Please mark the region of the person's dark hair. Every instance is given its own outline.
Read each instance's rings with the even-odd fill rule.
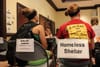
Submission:
[[[32,9],[32,10],[28,8],[24,8],[23,10],[22,8],[22,14],[27,18],[30,20],[36,16],[37,15],[37,11],[34,9]]]
[[[91,20],[91,24],[92,26],[97,25],[98,25],[98,18],[97,17],[93,17]]]
[[[65,12],[65,16],[69,16],[68,15],[71,17],[76,16],[80,11],[80,9],[77,4],[73,4],[68,8],[67,9]]]

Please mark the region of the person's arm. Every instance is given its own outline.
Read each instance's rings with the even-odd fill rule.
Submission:
[[[89,40],[89,42],[91,45],[91,49],[94,49],[95,47],[94,42],[94,38],[93,38]]]
[[[91,56],[91,62],[95,65],[96,64],[95,59],[95,50],[94,52],[95,48],[94,50],[95,47],[94,43],[94,39],[90,39],[91,46],[91,50],[90,50],[92,55]]]
[[[45,31],[46,35],[46,38],[51,38],[53,36],[50,29],[48,27]]]
[[[41,24],[39,27],[39,34],[41,43],[44,49],[47,49],[47,42],[45,37],[45,33],[44,28]]]
[[[94,41],[95,33],[93,29],[91,27],[91,37],[89,42],[91,45],[91,50],[90,48],[91,56],[91,60],[92,64],[96,65],[94,64],[96,64],[95,59],[95,45]]]
[[[62,31],[63,33],[61,26],[57,32],[56,31],[56,36],[58,39],[62,39],[63,38],[62,34],[63,35]]]

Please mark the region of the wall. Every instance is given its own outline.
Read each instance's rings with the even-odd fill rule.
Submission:
[[[59,28],[60,25],[68,21],[69,19],[70,21],[70,17],[66,16],[65,17],[65,13],[64,15],[65,11],[60,11],[62,12],[56,12],[56,25],[55,23],[56,27],[55,25],[56,29]]]
[[[17,29],[17,23],[16,25],[17,21],[17,17],[16,19],[17,15],[16,9],[17,11],[16,6],[16,4],[17,0],[6,0],[6,32],[9,33],[16,33]]]
[[[50,6],[46,0],[18,0],[18,2],[30,8],[32,8],[36,9],[39,13],[40,14],[54,21],[55,21],[55,15],[56,11]]]
[[[99,26],[100,24],[100,7],[99,8],[98,6],[97,11],[99,22]]]
[[[94,16],[96,16],[96,9],[89,9],[85,10],[81,10],[80,15],[81,13],[81,18],[82,20],[87,22],[90,23],[91,18]],[[56,28],[60,28],[58,27],[65,22],[69,21],[70,19],[70,17],[69,16],[65,16],[64,13],[64,11],[60,11],[62,12],[57,12],[56,15]]]
[[[81,13],[81,19],[86,22],[90,23],[92,17],[96,16],[96,9],[89,9],[85,10],[81,10],[80,15]]]
[[[50,6],[46,0],[6,0],[6,9],[7,15],[6,16],[7,20],[6,18],[7,23],[6,21],[7,27],[6,25],[7,33],[16,33],[17,29],[17,2],[23,4],[21,5],[25,5],[25,6],[30,8],[35,9],[39,12],[38,13],[54,21],[55,21],[55,15],[56,11]],[[11,25],[7,24],[10,22]],[[13,25],[12,23],[13,21]],[[10,13],[10,14],[9,15],[9,13]],[[10,18],[10,19],[9,20],[9,18]],[[13,18],[14,18],[14,19],[13,20]],[[10,29],[10,30],[9,31],[9,29]]]
[[[39,12],[38,13],[50,19],[55,22],[55,15],[56,11],[50,6],[46,0],[6,0],[6,7],[7,11],[5,12],[10,12],[8,11],[9,9],[11,13],[10,17],[11,15],[11,19],[13,17],[16,18],[12,21],[14,21],[14,23],[11,27],[10,25],[11,31],[8,31],[8,33],[13,32],[11,33],[16,33],[17,29],[17,2],[21,4],[26,6],[27,7],[34,9],[35,9]],[[9,20],[7,17],[6,21],[7,19],[7,23],[9,21],[12,19]],[[9,37],[7,37],[7,40],[9,40]],[[5,27],[8,29],[9,26]]]
[[[7,8],[9,7],[10,8],[13,13],[14,11],[13,15],[14,13],[16,17],[16,4],[17,2],[26,6],[27,7],[36,9],[39,13],[40,14],[54,21],[55,21],[55,27],[58,28],[61,24],[70,20],[70,18],[65,16],[64,13],[64,11],[58,12],[57,12],[50,6],[46,0],[13,0],[15,1],[11,0],[12,1],[7,0],[8,3]],[[81,10],[81,19],[87,22],[90,22],[91,17],[95,16],[96,12],[96,9],[88,9],[90,10]],[[15,32],[16,30],[17,23],[15,19],[16,25],[15,23],[14,27]],[[99,11],[100,13],[100,8],[97,9],[98,11],[99,17],[100,19],[100,15]]]

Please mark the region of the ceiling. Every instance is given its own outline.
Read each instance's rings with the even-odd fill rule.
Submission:
[[[100,7],[100,0],[47,0],[48,3],[57,11],[62,11],[66,10],[66,9],[70,4],[75,3],[79,5],[81,9],[93,9],[99,7]]]

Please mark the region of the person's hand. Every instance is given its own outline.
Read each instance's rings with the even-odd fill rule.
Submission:
[[[95,59],[93,56],[91,59],[93,65],[95,65],[96,64]]]
[[[51,57],[53,54],[53,52],[49,50],[46,50],[47,54]]]

